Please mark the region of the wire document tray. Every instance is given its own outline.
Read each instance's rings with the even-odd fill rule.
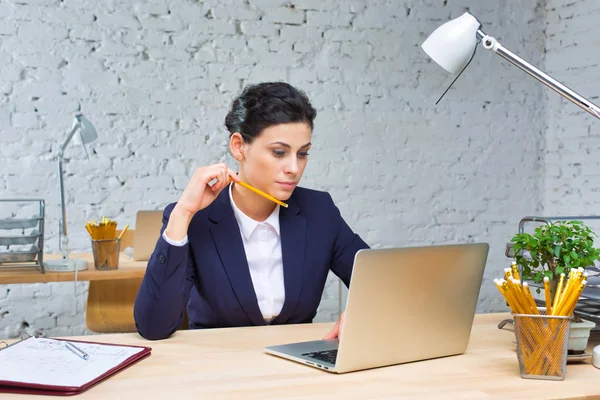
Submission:
[[[39,267],[42,273],[45,273],[43,261],[45,202],[41,199],[0,199],[0,272],[6,268]]]

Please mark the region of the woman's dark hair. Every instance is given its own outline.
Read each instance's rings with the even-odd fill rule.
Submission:
[[[237,131],[241,134],[245,142],[250,143],[265,129],[271,126],[286,123],[306,122],[313,130],[313,123],[316,113],[309,100],[303,92],[284,82],[266,82],[245,87],[241,94],[235,99],[230,110],[225,119],[225,124],[231,135]]]

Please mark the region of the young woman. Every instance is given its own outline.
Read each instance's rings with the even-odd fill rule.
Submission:
[[[164,211],[163,227],[135,302],[134,315],[138,332],[147,339],[163,339],[174,333],[180,325],[187,305],[189,328],[235,327],[255,325],[307,323],[314,319],[330,269],[349,286],[354,257],[359,249],[368,248],[367,244],[349,228],[328,193],[297,187],[307,163],[316,111],[303,93],[286,83],[261,83],[247,87],[234,102],[224,122],[230,133],[230,151],[238,163],[238,175],[223,163],[198,168],[177,203],[169,204]],[[285,208],[239,185],[240,180],[289,204]],[[337,337],[340,321],[327,337]]]

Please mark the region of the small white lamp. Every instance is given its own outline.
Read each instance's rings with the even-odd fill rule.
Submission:
[[[85,144],[92,142],[97,138],[97,134],[96,130],[89,120],[87,120],[82,114],[78,114],[74,117],[72,130],[59,150],[57,157],[61,211],[61,218],[59,222],[59,245],[62,255],[62,259],[56,260],[49,260],[44,263],[47,270],[56,271],[75,271],[87,269],[87,261],[78,259],[69,259],[68,236],[67,232],[66,211],[63,177],[63,158],[65,149],[73,138],[76,132],[79,131],[81,141],[85,150]]]
[[[428,37],[422,45],[422,49],[438,64],[452,74],[457,74],[465,68],[473,55],[478,42],[482,41],[483,47],[494,52],[513,64],[597,118],[600,119],[600,107],[599,107],[570,89],[500,45],[496,39],[482,32],[480,22],[466,11],[463,15],[440,26]]]

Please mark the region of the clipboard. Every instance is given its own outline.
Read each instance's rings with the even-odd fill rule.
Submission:
[[[136,346],[77,340],[38,338],[27,335],[22,335],[21,340],[6,346],[6,342],[0,342],[0,393],[30,394],[60,396],[70,396],[82,393],[112,376],[151,355],[151,348],[146,346]],[[80,348],[89,353],[89,360],[84,360],[72,353],[64,346],[66,342],[75,344]],[[63,382],[51,383],[46,380],[53,378],[51,374],[62,377]],[[62,363],[73,370],[68,373],[63,373],[60,369]],[[20,368],[10,368],[11,363],[15,365],[20,365]],[[21,372],[33,369],[37,370],[26,376],[29,372]],[[23,363],[27,363],[30,367],[23,368]],[[50,369],[43,373],[46,366]]]

